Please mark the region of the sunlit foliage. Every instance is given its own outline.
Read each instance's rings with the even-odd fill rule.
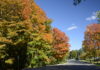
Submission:
[[[89,55],[87,57],[91,58],[92,57],[96,58],[94,57],[100,57],[100,50],[99,52],[100,48],[100,24],[90,24],[89,26],[88,24],[85,34],[85,40],[83,42],[83,47],[84,51]]]
[[[60,31],[59,29],[55,28],[53,28],[53,34],[54,38],[53,45],[54,50],[53,48],[54,52],[54,56],[57,60],[58,61],[62,61],[67,55],[69,50],[69,46],[70,46],[68,42],[69,40],[69,39],[65,34],[65,33]]]
[[[20,70],[24,68],[31,68],[44,66],[53,63],[57,59],[63,59],[66,55],[69,49],[68,38],[65,34],[57,29],[54,28],[52,32],[51,22],[53,22],[47,17],[45,13],[39,6],[35,4],[34,0],[0,0],[0,68],[3,70]]]
[[[10,68],[11,69],[18,70],[18,68],[21,69],[28,66],[31,67],[37,67],[45,65],[50,63],[50,59],[51,53],[50,53],[52,46],[51,44],[52,42],[51,25],[50,27],[51,20],[47,18],[44,12],[40,7],[35,4],[33,0],[0,0],[0,61],[2,65],[0,65],[0,67],[3,67],[4,69],[5,70]]]

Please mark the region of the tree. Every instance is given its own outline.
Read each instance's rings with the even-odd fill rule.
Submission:
[[[1,0],[0,3],[1,7],[0,5],[0,13],[1,11],[0,16],[1,16],[0,19],[0,45],[3,46],[4,49],[3,50],[5,54],[3,56],[5,57],[1,57],[0,62],[1,60],[2,64],[5,64],[2,66],[6,66],[2,68],[5,68],[9,69],[10,67],[18,70],[18,67],[22,68],[24,67],[26,63],[25,63],[27,59],[26,58],[27,43],[29,40],[32,32],[30,32],[32,31],[28,28],[33,26],[28,25],[30,26],[26,26],[26,24],[30,23],[29,22],[28,20],[24,20],[24,16],[23,18],[22,13],[23,10],[22,9],[24,8],[22,3],[21,0],[14,0],[16,1],[10,0]],[[21,62],[19,66],[18,63],[18,62]],[[7,69],[3,69],[5,70]],[[16,7],[13,7],[14,6]]]
[[[85,40],[83,42],[83,48],[86,53],[87,51],[87,53],[89,57],[90,58],[94,57],[95,60],[95,57],[100,57],[99,49],[100,51],[100,44],[99,46],[100,42],[100,24],[90,24],[89,26],[88,24],[85,34]],[[99,53],[99,54],[98,54],[98,53]]]
[[[69,58],[72,59],[76,59],[78,54],[78,50],[74,50],[70,51],[70,52],[69,56],[70,54]]]
[[[65,34],[65,33],[60,31],[59,29],[55,28],[53,28],[53,38],[54,36],[53,46],[54,50],[53,48],[54,52],[54,56],[57,60],[58,62],[63,60],[63,58],[64,60],[67,55],[69,51],[69,42],[68,44],[69,39]]]
[[[27,67],[31,68],[44,66],[49,64],[53,63],[56,59],[63,60],[64,58],[68,53],[69,47],[68,38],[64,33],[59,30],[55,28],[52,31],[51,24],[52,20],[47,17],[45,13],[39,6],[35,4],[34,0],[1,0],[0,3],[0,68],[3,70],[20,70]]]
[[[86,1],[84,0],[73,0],[74,2],[73,3],[75,6],[79,4],[83,1]]]
[[[100,25],[100,11],[97,11],[97,16],[96,14],[98,22]]]
[[[33,0],[1,0],[0,3],[0,36],[0,62],[4,65],[0,65],[0,67],[4,68],[3,70],[11,69],[16,70],[21,70],[22,68],[29,67],[37,67],[45,65],[50,63],[51,55],[52,42],[51,25],[50,27],[51,20],[48,18],[46,16],[44,12],[39,6],[37,6]]]
[[[81,54],[85,53],[84,52],[82,48],[78,50],[71,50],[69,54],[69,59],[76,59],[76,60],[80,59]]]

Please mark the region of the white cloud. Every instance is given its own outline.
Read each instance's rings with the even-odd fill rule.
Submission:
[[[73,24],[71,25],[76,25],[74,24]]]
[[[96,18],[96,16],[92,16],[85,19],[88,21],[95,20]]]
[[[94,11],[91,16],[86,18],[87,21],[95,20],[96,18],[96,13]]]
[[[66,29],[69,31],[79,28],[78,27],[74,25],[68,28]]]

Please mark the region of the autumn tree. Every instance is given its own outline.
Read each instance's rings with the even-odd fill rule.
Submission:
[[[51,20],[48,18],[47,18],[43,10],[37,6],[33,0],[0,0],[0,63],[1,63],[0,67],[4,68],[3,70],[11,69],[18,70],[19,70],[25,67],[37,67],[45,65],[50,63],[52,57],[51,56],[52,41],[51,26],[50,27]]]
[[[64,60],[67,55],[69,50],[69,42],[68,44],[69,39],[64,32],[62,32],[58,29],[57,28],[53,28],[53,38],[54,36],[53,46],[54,50],[53,48],[54,54],[55,59],[56,58],[58,62],[63,60],[63,58]]]
[[[100,48],[100,24],[90,24],[89,26],[88,24],[85,34],[85,40],[83,42],[83,48],[86,53],[87,51],[87,53],[90,58],[92,57],[96,58],[94,57],[100,57],[100,50],[99,52]]]
[[[28,30],[28,26],[25,25],[29,22],[27,20],[25,21],[22,15],[22,9],[24,9],[22,4],[21,0],[14,0],[16,1],[10,0],[1,0],[0,3],[1,7],[0,5],[0,13],[1,11],[0,16],[1,16],[0,19],[0,47],[3,46],[1,49],[2,50],[5,52],[2,52],[3,54],[0,59],[1,63],[5,65],[1,65],[4,66],[6,66],[2,68],[4,68],[10,69],[6,67],[16,68],[17,70],[18,65],[18,61],[22,63],[20,66],[19,64],[20,68],[24,67],[24,65],[26,61],[26,51],[27,41],[29,41],[30,33],[31,32],[29,28]],[[20,60],[19,58],[20,56]],[[5,70],[7,69],[3,69]]]

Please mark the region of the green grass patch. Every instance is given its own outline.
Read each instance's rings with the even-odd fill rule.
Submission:
[[[100,64],[96,64],[96,66],[100,66]]]

